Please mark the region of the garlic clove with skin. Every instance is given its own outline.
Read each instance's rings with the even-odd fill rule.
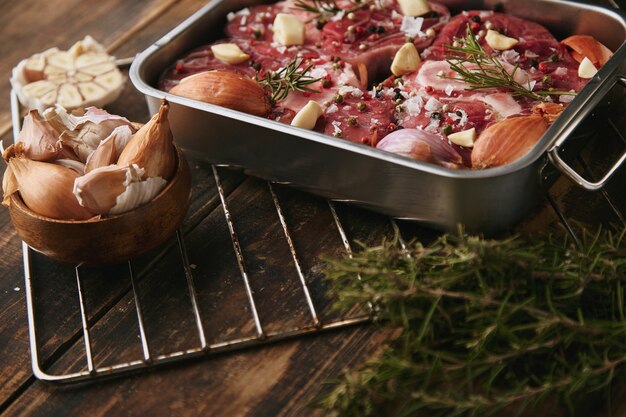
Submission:
[[[4,173],[2,183],[3,195],[3,199],[2,204],[7,207],[11,206],[10,205],[10,198],[13,194],[19,190],[19,185],[16,178],[10,165],[8,165]]]
[[[133,135],[133,132],[129,126],[124,125],[115,128],[111,134],[98,145],[98,146],[87,158],[85,166],[85,173],[89,172],[96,168],[109,165],[116,163],[120,154]]]
[[[168,180],[173,176],[176,166],[176,152],[173,143],[173,138],[168,119],[169,103],[163,99],[159,112],[132,137],[122,152],[117,162],[121,166],[136,164],[141,168],[145,170],[145,177],[160,177]]]
[[[56,159],[59,153],[60,149],[58,142],[58,134],[39,114],[37,110],[31,110],[24,119],[22,129],[17,140],[16,147],[16,153],[21,154],[32,160],[41,161],[50,161]]]
[[[97,168],[83,176],[76,178],[73,190],[74,194],[81,205],[96,213],[106,215],[119,214],[133,209],[152,200],[164,187],[167,182],[161,178],[152,178],[142,181],[144,170],[135,165],[121,167],[116,165],[112,165]]]
[[[93,217],[94,213],[80,205],[72,193],[74,181],[78,176],[76,172],[68,168],[50,163],[30,160],[20,156],[9,159],[9,166],[15,177],[21,197],[28,208],[39,215],[55,219],[70,220],[85,220]],[[10,196],[6,192],[11,190],[5,190],[5,199]]]

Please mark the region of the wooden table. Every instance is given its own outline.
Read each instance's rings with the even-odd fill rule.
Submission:
[[[0,210],[0,306],[0,413],[4,416],[164,415],[207,416],[300,416],[316,414],[307,404],[323,389],[323,382],[374,353],[389,336],[389,332],[367,324],[169,366],[131,376],[87,384],[64,386],[39,381],[31,370],[21,245],[6,210]],[[0,137],[7,143],[12,141],[9,107],[9,73],[20,59],[53,46],[65,48],[90,33],[118,57],[134,56],[203,5],[204,0],[124,0],[43,2],[26,0],[0,4],[0,25],[2,33],[0,72],[6,78],[0,89]],[[235,171],[218,169],[235,224],[265,332],[310,324],[310,313],[267,183]],[[208,343],[254,334],[255,329],[210,166],[192,160],[194,180],[193,202],[184,227],[185,240],[199,301],[199,309]],[[145,334],[153,356],[195,348],[200,344],[178,249],[174,243],[133,263],[137,292],[142,308]],[[60,265],[35,255],[32,286],[35,296],[38,347],[42,367],[52,375],[83,370],[87,367],[74,268]],[[80,271],[94,363],[97,368],[143,358],[134,299],[126,265],[104,269]],[[279,185],[274,189],[282,207],[306,281],[312,283],[311,296],[324,323],[338,317],[329,311],[329,300],[320,281],[320,256],[346,253],[327,201]],[[540,206],[514,230],[523,234],[563,230],[562,219],[590,224],[624,224],[626,170],[620,170],[603,193],[582,192],[563,177],[557,180]],[[394,233],[389,218],[338,204],[335,208],[350,240],[374,243]],[[143,99],[128,82],[120,99],[109,107],[109,111],[141,122],[150,118]],[[400,224],[403,235],[430,240],[436,233],[415,225]],[[605,167],[606,148],[588,153],[597,163],[588,164],[591,171]],[[616,415],[626,415],[623,401],[615,401]]]

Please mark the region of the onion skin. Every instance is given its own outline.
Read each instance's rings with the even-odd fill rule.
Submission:
[[[471,154],[472,168],[481,169],[499,166],[507,164],[523,156],[536,144],[548,127],[548,121],[543,116],[535,115],[530,116],[514,117],[503,120],[492,125],[482,132],[475,143]]]
[[[592,62],[597,69],[601,68],[612,56],[613,54],[608,48],[591,36],[587,35],[573,35],[561,41],[561,43],[572,50],[570,53],[575,60],[580,63],[586,57]]]
[[[268,115],[271,109],[270,100],[261,85],[255,81],[232,73],[217,71],[209,71],[196,74],[181,80],[179,84],[172,88],[169,93],[213,104],[254,115],[263,117]]]

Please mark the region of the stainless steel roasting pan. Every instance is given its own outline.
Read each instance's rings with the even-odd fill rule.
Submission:
[[[539,22],[547,27],[559,38],[574,34],[591,34],[615,52],[612,58],[576,97],[530,152],[512,164],[480,171],[453,170],[417,161],[357,144],[220,107],[164,93],[155,87],[164,69],[191,49],[222,37],[227,13],[264,2],[251,0],[213,0],[136,57],[130,71],[130,78],[137,89],[146,95],[151,113],[156,113],[160,98],[166,97],[172,104],[171,123],[176,141],[190,153],[213,163],[242,167],[250,174],[280,183],[287,183],[331,199],[351,202],[399,218],[417,220],[441,229],[453,229],[460,222],[470,230],[491,233],[504,230],[523,218],[541,198],[554,175],[554,165],[584,188],[599,189],[626,158],[626,151],[615,157],[615,163],[599,182],[590,182],[570,167],[562,155],[572,134],[587,117],[605,108],[615,113],[614,103],[622,103],[617,110],[624,117],[623,97],[626,84],[626,18],[619,12],[587,4],[555,0],[498,1],[488,0],[465,1],[443,0],[453,12],[472,9],[492,9],[498,4],[508,13]]]

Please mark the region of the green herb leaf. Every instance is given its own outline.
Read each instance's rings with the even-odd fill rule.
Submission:
[[[304,61],[296,58],[285,67],[277,71],[267,71],[264,77],[260,78],[256,75],[255,80],[261,84],[265,89],[269,90],[270,99],[273,104],[286,98],[290,91],[298,91],[305,92],[318,93],[320,92],[307,86],[320,81],[320,78],[313,78],[306,73],[313,67],[313,63],[308,65],[300,71],[298,70]]]
[[[389,342],[381,354],[371,359],[358,370],[347,373],[318,404],[329,415],[348,417],[424,415],[431,416],[475,416],[492,415],[506,408],[512,415],[551,399],[571,406],[583,395],[609,387],[613,379],[626,377],[626,325],[624,299],[626,275],[626,231],[625,227],[619,233],[603,230],[593,233],[583,230],[582,248],[567,240],[529,240],[516,237],[500,240],[491,240],[463,234],[443,236],[429,246],[413,243],[405,251],[392,241],[373,248],[365,247],[351,258],[329,260],[327,274],[332,284],[331,293],[338,294],[337,308],[344,310],[355,304],[372,303],[381,325],[401,330],[399,337]]]
[[[530,80],[526,84],[522,84],[515,80],[515,74],[519,68],[516,64],[511,71],[506,69],[498,58],[487,53],[478,41],[470,26],[468,24],[465,38],[455,38],[454,44],[445,47],[454,54],[447,55],[446,60],[452,69],[458,74],[459,78],[454,78],[443,76],[444,78],[459,79],[469,84],[468,90],[499,88],[507,89],[515,96],[524,96],[539,101],[546,101],[550,95],[575,95],[575,92],[550,89],[533,91]]]

